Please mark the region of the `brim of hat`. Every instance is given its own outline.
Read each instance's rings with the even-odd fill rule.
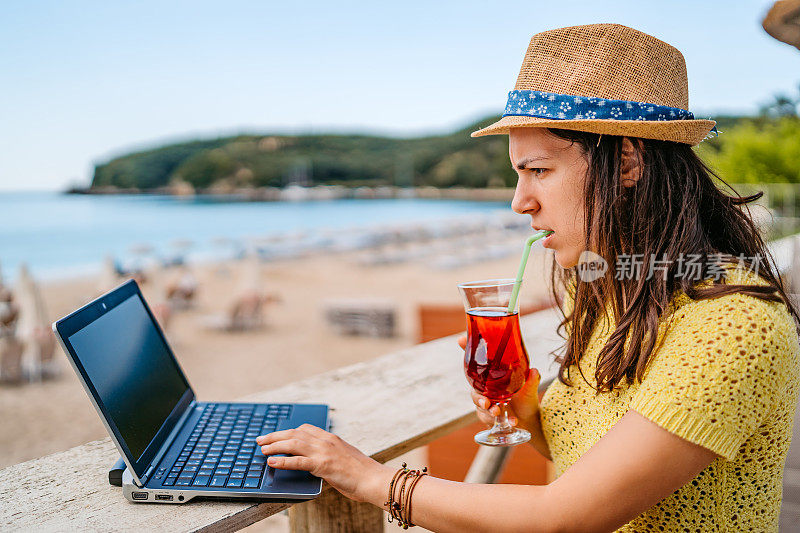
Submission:
[[[637,120],[615,120],[605,119],[583,120],[559,120],[525,116],[505,116],[498,121],[486,127],[471,133],[472,137],[507,134],[511,128],[534,127],[557,128],[603,134],[671,141],[695,146],[708,137],[716,122],[712,120],[643,121]]]

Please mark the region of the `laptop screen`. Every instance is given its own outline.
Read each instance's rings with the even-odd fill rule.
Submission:
[[[105,409],[134,458],[138,461],[189,387],[138,294],[134,294],[67,338],[72,346]]]

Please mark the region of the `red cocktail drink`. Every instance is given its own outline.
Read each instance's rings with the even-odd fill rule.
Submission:
[[[511,446],[530,440],[530,432],[513,426],[508,421],[506,405],[523,386],[529,373],[529,359],[521,338],[518,311],[518,302],[512,296],[518,288],[514,279],[493,279],[459,284],[458,288],[463,298],[467,318],[468,336],[464,357],[464,368],[468,381],[475,391],[500,407],[500,412],[492,428],[475,435],[475,441],[481,444],[493,446]]]
[[[529,369],[529,362],[527,353],[521,339],[518,313],[509,314],[506,309],[486,307],[467,310],[468,324],[468,339],[465,353],[464,366],[466,375],[471,386],[479,393],[495,403],[504,403],[520,390],[527,377]]]

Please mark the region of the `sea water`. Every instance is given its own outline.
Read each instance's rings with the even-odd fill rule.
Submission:
[[[92,196],[41,192],[0,193],[0,267],[6,280],[14,277],[20,264],[27,264],[35,276],[52,279],[95,272],[106,256],[111,256],[124,263],[135,259],[142,249],[152,248],[152,255],[164,257],[175,253],[176,241],[191,241],[191,247],[183,246],[189,259],[224,258],[231,250],[225,250],[224,240],[228,239],[242,247],[260,238],[291,234],[339,234],[364,231],[376,227],[421,224],[435,225],[447,219],[473,214],[510,213],[509,203],[448,200],[405,199],[348,199],[300,202],[241,202],[219,197],[182,197],[139,195]]]

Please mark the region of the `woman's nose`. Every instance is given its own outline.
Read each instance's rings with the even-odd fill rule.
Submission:
[[[519,180],[517,184],[511,206],[513,211],[520,214],[528,214],[532,211],[537,211],[540,207],[531,188],[524,185],[524,180]]]

